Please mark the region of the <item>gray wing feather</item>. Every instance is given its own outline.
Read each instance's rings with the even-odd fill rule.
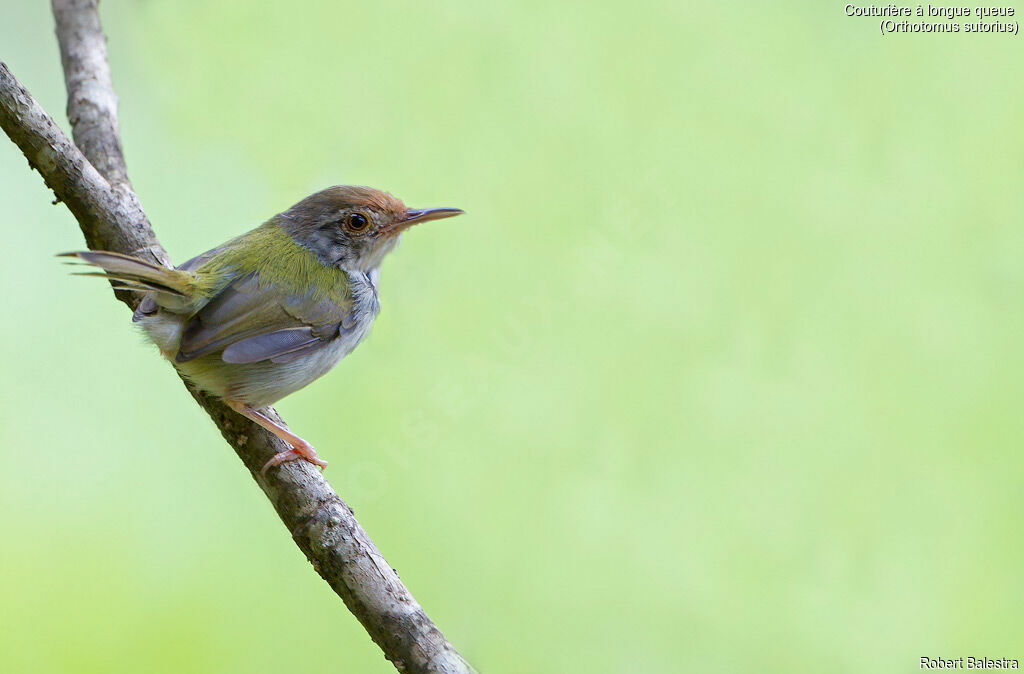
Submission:
[[[288,362],[317,348],[337,337],[342,324],[350,311],[350,305],[340,305],[327,299],[315,299],[310,292],[291,294],[267,287],[261,288],[255,273],[238,279],[225,288],[189,320],[185,328],[176,360],[182,363],[222,349],[225,363],[250,363],[270,359],[277,363]]]
[[[313,335],[312,327],[297,327],[262,334],[235,342],[227,347],[222,354],[223,362],[236,364],[251,363],[286,355],[322,341],[319,337]]]
[[[327,345],[330,342],[320,339],[308,345],[279,355],[273,356],[270,360],[276,364],[284,364],[292,362],[300,358],[311,354]]]

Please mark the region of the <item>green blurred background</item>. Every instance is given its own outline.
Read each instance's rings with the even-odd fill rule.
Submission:
[[[233,2],[105,0],[103,10],[130,174],[160,238],[178,262],[242,232],[315,190],[338,182],[381,186],[417,206],[458,205],[469,215],[413,231],[383,267],[381,315],[371,337],[331,375],[280,403],[281,413],[331,461],[329,477],[431,616],[466,656],[484,672],[908,672],[926,655],[1024,658],[1022,395],[1024,103],[1020,38],[1003,35],[879,35],[875,20],[845,18],[842,3],[528,2]],[[0,207],[5,245],[0,416],[0,670],[7,672],[392,672],[359,625],[309,567],[240,463],[102,283],[70,277],[51,255],[83,246],[76,224],[6,139],[0,145]],[[1,0],[0,57],[63,125],[64,93],[47,2]]]

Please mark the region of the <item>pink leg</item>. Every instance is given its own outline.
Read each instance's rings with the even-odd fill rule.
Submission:
[[[289,444],[291,449],[274,455],[261,469],[261,473],[265,475],[267,470],[272,467],[291,460],[303,459],[323,469],[328,463],[319,458],[312,445],[252,407],[243,403],[225,399],[225,403],[238,413],[248,418]]]

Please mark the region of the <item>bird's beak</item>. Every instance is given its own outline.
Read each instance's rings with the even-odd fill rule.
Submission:
[[[458,215],[463,214],[463,210],[455,208],[435,208],[431,209],[406,209],[404,216],[400,219],[395,221],[381,233],[385,236],[394,236],[399,234],[411,226],[418,223],[451,217]]]
[[[456,216],[464,213],[463,210],[455,208],[434,208],[430,209],[407,209],[405,217],[400,223],[403,228],[413,224]]]

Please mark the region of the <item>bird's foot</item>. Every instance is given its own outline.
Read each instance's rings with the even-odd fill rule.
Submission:
[[[265,476],[268,469],[286,462],[300,459],[305,460],[317,466],[322,470],[327,466],[327,462],[319,458],[313,447],[307,443],[303,443],[305,444],[292,446],[291,449],[276,454],[269,460],[268,460],[261,470],[261,474]]]
[[[284,426],[271,419],[258,410],[244,403],[224,398],[224,402],[236,412],[253,421],[287,443],[290,449],[276,454],[261,468],[261,475],[265,476],[268,469],[286,462],[299,459],[305,460],[317,466],[322,470],[327,466],[327,462],[319,458],[312,445],[293,433]]]
[[[260,470],[260,475],[266,475],[266,471],[275,466],[279,466],[287,461],[294,461],[299,458],[307,461],[322,470],[327,467],[327,462],[317,456],[313,446],[281,424],[271,419],[261,412],[245,404],[225,397],[224,402],[228,407],[245,417],[252,420],[275,435],[286,441],[291,449],[274,454],[263,466]]]

